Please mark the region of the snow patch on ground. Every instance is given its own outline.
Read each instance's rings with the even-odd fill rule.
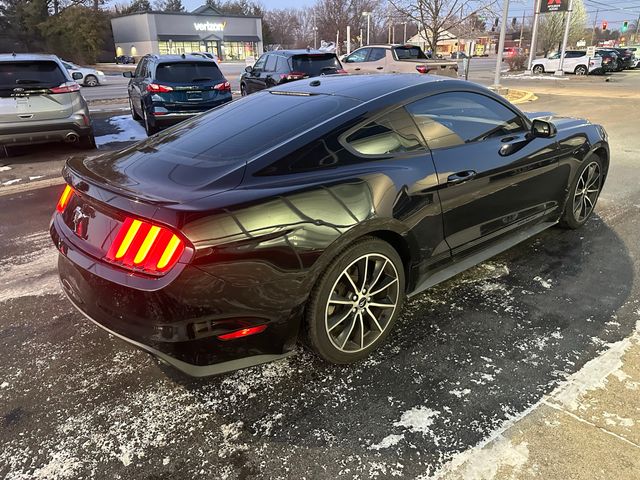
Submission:
[[[8,171],[12,169],[10,166],[0,166],[0,172],[7,171]]]
[[[543,288],[548,289],[552,288],[552,281],[553,280],[549,279],[546,280],[539,276],[535,276],[533,280],[539,283]]]
[[[117,133],[96,137],[96,143],[98,146],[110,143],[121,142],[138,141],[147,138],[144,128],[135,120],[129,115],[111,117],[107,122],[117,129],[118,133]]]
[[[369,448],[373,450],[378,450],[385,449],[398,444],[402,440],[404,439],[404,434],[390,434],[384,438],[377,444],[372,444]]]
[[[403,413],[399,421],[394,423],[394,426],[401,426],[406,428],[412,432],[417,432],[425,434],[430,434],[434,419],[440,415],[440,411],[433,410],[422,406],[415,407]]]
[[[2,185],[7,186],[17,183],[21,181],[21,178],[17,178],[19,179],[13,179],[8,181],[2,182]]]

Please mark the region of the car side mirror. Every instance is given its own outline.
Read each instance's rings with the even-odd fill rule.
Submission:
[[[73,72],[72,74],[72,78],[75,80],[79,80],[83,78],[83,77],[82,73],[78,72]]]
[[[539,138],[550,138],[554,137],[557,133],[557,128],[553,123],[543,120],[538,119],[534,119],[532,123],[532,136]]]
[[[245,68],[245,72],[248,73],[252,73],[253,69],[253,67],[251,66],[246,66]]]
[[[123,77],[129,78],[133,78],[133,72],[129,71],[125,71],[124,73],[123,71]]]

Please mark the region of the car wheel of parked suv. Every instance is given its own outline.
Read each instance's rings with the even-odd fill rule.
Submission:
[[[85,77],[84,84],[84,85],[90,87],[94,87],[99,85],[99,83],[97,79],[94,75],[88,75]]]
[[[588,72],[587,67],[583,65],[578,65],[575,69],[575,74],[578,75],[586,75]]]
[[[156,126],[152,126],[149,121],[148,116],[146,109],[142,105],[142,113],[143,125],[148,136],[155,134],[158,130]]]
[[[541,65],[535,65],[533,68],[533,73],[536,74],[541,74],[545,71],[543,66]]]
[[[598,155],[594,155],[584,160],[581,170],[575,177],[572,183],[570,191],[571,193],[567,201],[563,215],[560,221],[560,225],[567,228],[576,229],[582,226],[592,214],[603,184],[604,179],[603,177],[604,171],[602,159]]]
[[[311,294],[306,314],[308,340],[312,348],[325,360],[339,364],[352,363],[365,357],[382,343],[388,335],[403,306],[405,293],[405,278],[402,260],[394,248],[387,243],[376,238],[366,238],[349,247],[333,261],[318,280]]]
[[[129,103],[129,106],[132,118],[135,120],[140,120],[141,118],[139,114],[136,111],[132,103],[131,98],[128,99]]]
[[[240,90],[241,96],[246,96],[247,94],[246,90],[246,86],[243,84],[240,85]]]

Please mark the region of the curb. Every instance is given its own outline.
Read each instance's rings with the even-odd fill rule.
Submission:
[[[65,183],[65,180],[61,177],[55,177],[51,178],[35,181],[28,182],[21,184],[12,185],[4,187],[0,187],[0,197],[24,192],[37,189],[44,188],[56,185],[61,185]]]
[[[537,100],[538,98],[534,93],[534,92],[518,90],[514,90],[513,91],[524,92],[526,93],[523,97],[513,101],[511,103],[515,105],[523,103],[530,102]],[[512,91],[512,90],[511,88],[510,91]]]

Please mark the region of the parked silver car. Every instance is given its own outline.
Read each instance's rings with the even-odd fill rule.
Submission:
[[[85,148],[95,148],[95,140],[88,107],[75,80],[80,78],[78,73],[70,74],[57,56],[38,54],[0,54],[0,150],[7,146],[60,141],[76,144]]]

